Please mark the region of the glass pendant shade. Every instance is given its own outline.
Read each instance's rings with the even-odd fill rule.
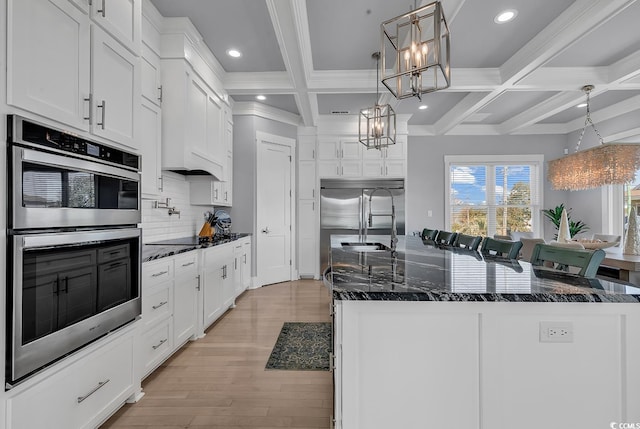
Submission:
[[[405,14],[381,23],[381,64],[382,82],[397,99],[402,99],[415,96],[421,99],[422,94],[444,89],[450,87],[450,35],[440,2],[436,1]],[[387,62],[391,63],[387,69]]]
[[[359,141],[369,149],[380,149],[395,144],[396,128],[396,116],[392,107],[387,104],[383,105],[375,104],[374,106],[360,111],[359,120]]]

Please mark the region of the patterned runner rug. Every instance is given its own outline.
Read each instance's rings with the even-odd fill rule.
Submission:
[[[285,322],[265,368],[268,369],[293,370],[329,370],[329,356],[332,350],[331,337],[331,323]]]

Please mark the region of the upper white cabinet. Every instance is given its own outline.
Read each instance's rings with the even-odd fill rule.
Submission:
[[[83,131],[90,131],[99,136],[133,148],[137,148],[133,130],[139,103],[140,85],[138,49],[133,51],[116,31],[108,34],[85,14],[85,3],[77,0],[72,4],[67,0],[8,0],[7,76],[7,99],[10,104]],[[135,0],[130,13],[135,14],[129,20],[138,24],[128,33],[140,41],[140,0]],[[115,13],[125,1],[105,0],[107,5],[116,4]]]
[[[140,92],[139,58],[134,55],[106,33],[95,25],[92,29],[92,45],[91,58],[93,77],[92,81],[93,107],[91,125],[92,133],[137,149],[139,145],[135,138],[134,129],[137,120]]]
[[[140,137],[139,141],[142,157],[142,171],[141,178],[142,196],[146,198],[153,198],[159,196],[162,190],[161,151],[160,143],[161,141],[161,124],[162,116],[160,108],[147,100],[143,99],[141,105],[140,119],[139,123]]]
[[[184,60],[168,60],[162,59],[163,117],[162,138],[163,168],[171,170],[203,170],[219,179],[223,177],[226,158],[226,152],[218,150],[222,134],[219,126],[221,111],[215,103],[217,97],[214,93]],[[217,119],[208,119],[209,115],[217,115]]]
[[[67,0],[8,0],[7,71],[7,100],[10,104],[85,131],[89,131],[90,61],[90,25],[87,17]]]
[[[160,59],[158,55],[145,45],[142,46],[141,74],[142,78],[141,89],[142,96],[151,102],[159,106],[161,105],[162,99],[161,73],[160,68]]]
[[[117,39],[133,53],[139,53],[141,46],[141,10],[142,0],[89,0],[91,8],[91,18],[105,30]]]

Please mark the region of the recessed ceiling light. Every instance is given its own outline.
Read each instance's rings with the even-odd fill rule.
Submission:
[[[228,55],[232,57],[237,58],[242,56],[241,52],[235,49],[229,49],[227,52]]]
[[[582,108],[587,106],[587,103],[582,103],[576,106],[578,108]]]
[[[494,22],[498,24],[502,24],[510,21],[514,19],[517,15],[517,10],[513,9],[509,9],[501,12],[497,15],[496,16],[495,15]]]
[[[419,106],[420,111],[421,110],[424,110],[428,108],[428,106],[423,104]]]
[[[258,95],[257,94],[256,99],[262,101],[266,100],[266,96],[262,95]]]

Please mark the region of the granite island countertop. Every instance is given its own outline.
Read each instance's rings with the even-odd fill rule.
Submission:
[[[570,274],[533,266],[527,262],[493,257],[484,257],[477,252],[440,247],[417,236],[399,236],[396,255],[388,251],[362,252],[345,248],[340,243],[358,241],[358,235],[332,235],[331,240],[330,270],[325,273],[325,282],[331,286],[334,299],[341,300],[507,302],[569,302],[592,303],[640,303],[640,289],[628,282],[599,279],[589,279]],[[369,236],[367,242],[378,242],[389,246],[390,236]]]
[[[229,236],[223,238],[215,237],[213,241],[205,242],[200,242],[197,237],[184,237],[148,243],[142,245],[142,263],[194,250],[216,246],[235,241],[251,235],[250,233],[234,233]]]

